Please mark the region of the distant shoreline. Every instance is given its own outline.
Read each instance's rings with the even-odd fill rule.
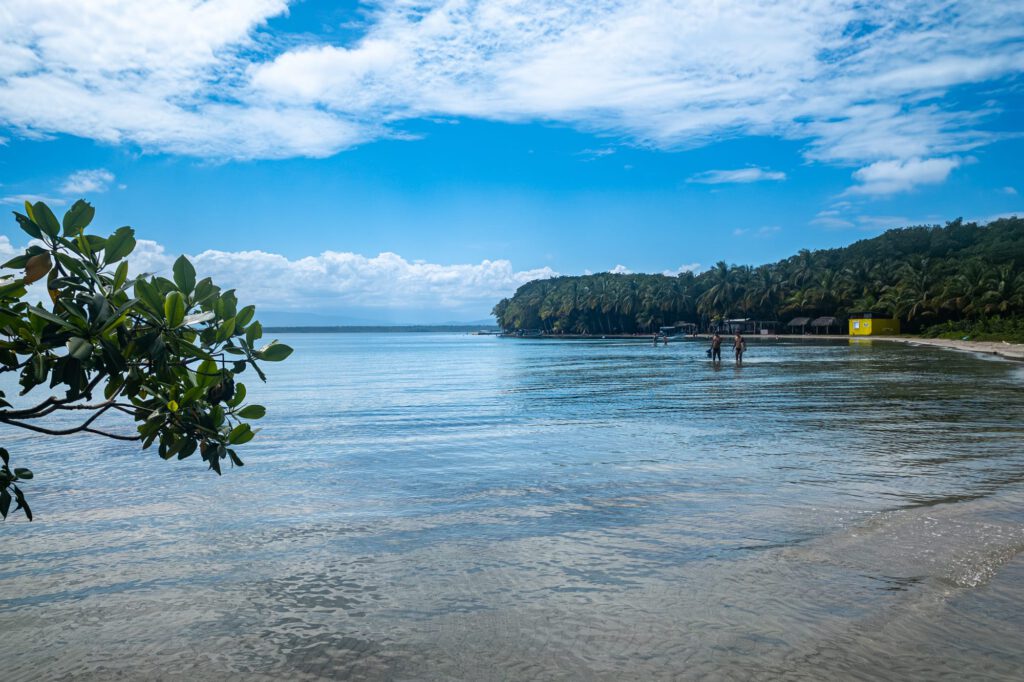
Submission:
[[[744,336],[748,341],[769,340],[803,341],[846,340],[893,342],[914,345],[942,348],[964,352],[994,355],[1011,360],[1024,362],[1024,344],[1012,343],[1001,341],[985,341],[957,340],[908,336],[871,336],[792,334],[750,335]],[[647,340],[650,344],[654,333],[632,335],[586,335],[574,334],[521,337],[508,336],[507,338],[571,340]],[[711,334],[702,333],[694,335],[686,335],[684,339],[677,339],[676,342],[688,339],[710,339]],[[722,334],[726,341],[731,338],[731,334]]]
[[[949,349],[964,352],[994,355],[1007,359],[1024,362],[1024,344],[993,341],[956,340],[907,336],[864,336],[830,335],[773,334],[769,335],[746,335],[747,340],[754,341],[759,339],[774,340],[852,340],[893,342]],[[264,332],[273,333],[469,333],[480,331],[495,333],[500,331],[495,327],[468,325],[401,325],[394,326],[274,326],[265,328]],[[629,335],[615,334],[597,335],[571,334],[516,337],[512,335],[502,335],[508,338],[560,340],[651,340],[654,333]],[[685,339],[707,339],[712,335],[703,334],[687,335]]]

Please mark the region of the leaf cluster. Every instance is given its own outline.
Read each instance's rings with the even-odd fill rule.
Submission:
[[[17,407],[0,390],[0,422],[47,435],[96,434],[119,440],[139,441],[144,449],[156,445],[160,457],[184,459],[197,452],[218,475],[225,459],[237,466],[244,464],[234,448],[251,440],[258,431],[249,423],[265,415],[263,406],[245,403],[246,389],[238,376],[249,369],[262,381],[267,380],[261,363],[285,360],[293,349],[279,342],[262,343],[263,332],[252,305],[241,307],[233,290],[223,290],[207,278],[198,279],[193,265],[183,255],[174,264],[171,278],[147,274],[131,276],[128,258],[136,246],[134,229],[125,225],[105,237],[85,233],[95,214],[92,205],[78,200],[59,222],[46,203],[25,204],[25,213],[15,212],[16,223],[33,239],[25,252],[2,265],[15,273],[0,278],[0,372],[17,372],[21,398],[40,388],[51,394],[33,406]],[[30,515],[16,481],[32,479],[28,469],[7,469],[8,453],[3,450],[4,467],[0,475],[0,512],[6,517],[10,496]],[[124,434],[100,427],[96,420],[109,411],[131,415],[135,430]],[[67,429],[40,425],[55,413],[76,411],[89,415],[80,423]],[[26,301],[27,285],[44,280],[49,303],[34,305]]]

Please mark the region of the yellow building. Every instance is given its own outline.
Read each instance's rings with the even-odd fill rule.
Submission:
[[[849,335],[854,336],[895,335],[900,333],[900,320],[884,313],[872,312],[860,312],[849,314]]]

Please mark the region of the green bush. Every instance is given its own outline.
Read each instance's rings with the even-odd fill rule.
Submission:
[[[982,341],[1003,341],[1019,343],[1024,343],[1024,318],[1007,318],[995,317],[990,319],[952,321],[928,327],[922,332],[922,336],[930,338],[963,339]]]

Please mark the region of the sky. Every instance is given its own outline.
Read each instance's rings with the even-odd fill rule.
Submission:
[[[96,234],[132,224],[140,241],[133,263],[137,270],[165,274],[181,252],[273,323],[431,323],[486,319],[493,304],[533,278],[593,272],[698,272],[720,261],[755,265],[781,259],[800,249],[839,247],[895,227],[1024,214],[1024,1],[865,2],[840,0],[737,1],[399,0],[344,2],[265,0],[6,0],[0,8],[0,206],[17,211],[25,199],[46,201],[59,213],[80,197],[96,205]],[[0,220],[0,255],[21,250],[27,239],[11,218]]]

